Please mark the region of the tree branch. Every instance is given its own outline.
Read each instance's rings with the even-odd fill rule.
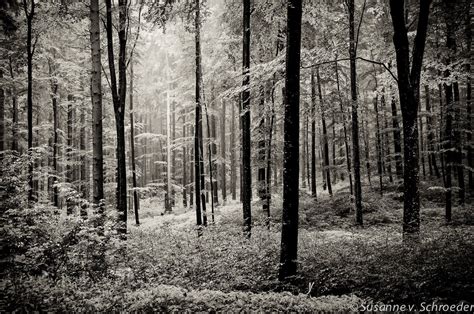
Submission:
[[[360,20],[358,26],[356,37],[355,46],[355,54],[357,54],[357,51],[359,40],[360,29],[363,21],[363,17],[365,12],[366,4],[367,0],[364,0],[364,3],[362,8]]]

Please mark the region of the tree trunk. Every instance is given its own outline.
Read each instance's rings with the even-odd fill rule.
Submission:
[[[313,197],[317,198],[316,179],[316,133],[316,91],[315,76],[314,69],[312,66],[311,71],[311,189]]]
[[[396,104],[394,95],[392,97],[391,105],[392,113],[392,122],[394,142],[394,153],[396,174],[399,179],[403,177],[402,154],[401,141],[401,136],[400,127],[398,121],[398,116]]]
[[[321,81],[319,72],[319,68],[316,68],[317,84],[321,111],[322,133],[323,152],[324,162],[324,174],[329,195],[332,196],[332,192],[331,175],[330,171],[329,152],[328,135],[325,116],[325,111],[326,107],[323,101]]]
[[[112,13],[111,0],[106,0],[106,15],[107,19],[106,24],[107,38],[108,58],[110,74],[110,80],[115,117],[117,142],[116,145],[117,171],[117,191],[116,191],[118,218],[118,230],[124,239],[127,231],[127,191],[125,141],[125,130],[124,121],[125,113],[126,83],[126,54],[128,7],[127,0],[119,0],[118,4],[119,12],[119,24],[118,28],[119,46],[119,58],[118,62],[119,70],[119,81],[117,86],[115,67],[114,55]]]
[[[186,142],[182,143],[182,169],[183,173],[182,180],[182,190],[183,206],[185,209],[188,205],[187,201],[188,187],[187,169],[188,165],[188,161],[187,146]],[[186,116],[187,114],[186,109],[183,105],[182,114],[183,121],[182,126],[182,136],[184,142],[185,140],[186,141],[187,132],[186,131]]]
[[[340,105],[341,117],[343,122],[344,140],[346,159],[347,168],[349,180],[350,188],[350,194],[353,195],[353,184],[351,166],[351,160],[349,144],[347,133],[346,118],[346,112],[343,106],[343,100],[340,89],[339,74],[337,59],[336,55],[335,68],[336,76],[336,80],[338,95]]]
[[[223,204],[225,204],[227,196],[226,173],[226,142],[225,144],[226,138],[226,105],[225,101],[222,101],[222,110],[220,127],[221,143],[220,147],[221,153],[221,172],[220,176],[221,186],[222,198]]]
[[[4,167],[3,161],[5,149],[5,91],[3,87],[0,87],[0,165],[1,163],[0,170],[0,176],[3,175],[3,165]],[[3,71],[4,70],[0,69],[0,80],[3,80]]]
[[[237,183],[236,162],[236,156],[234,146],[235,148],[235,132],[236,134],[235,125],[235,104],[230,105],[232,109],[231,118],[231,124],[230,145],[230,149],[231,175],[230,173],[231,179],[231,188],[232,200],[236,200],[236,189]]]
[[[349,28],[350,46],[349,50],[350,60],[350,71],[351,91],[352,113],[352,137],[353,159],[355,194],[356,216],[356,222],[359,226],[363,224],[362,209],[362,193],[361,189],[360,166],[359,130],[358,119],[358,104],[357,93],[356,70],[356,43],[354,21],[354,0],[348,0],[349,22]]]
[[[27,55],[27,133],[28,151],[30,155],[32,153],[33,143],[33,77],[32,73],[33,69],[33,56],[36,42],[32,43],[32,26],[35,13],[35,1],[31,1],[31,6],[28,5],[29,1],[23,0],[23,6],[26,18],[27,26],[27,41],[26,45]],[[30,159],[28,169],[28,202],[31,207],[33,202],[35,200],[33,178],[33,172],[34,166],[32,161]]]
[[[428,148],[428,156],[429,164],[431,165],[430,170],[430,175],[433,175],[432,170],[438,179],[440,174],[436,159],[435,146],[434,130],[433,126],[435,125],[431,108],[430,95],[430,90],[428,85],[425,85],[425,103],[427,115],[427,125],[430,126],[428,129],[427,139],[428,143],[427,142]]]
[[[404,195],[403,228],[404,240],[418,239],[420,224],[420,199],[418,185],[419,181],[418,144],[417,116],[418,114],[420,77],[423,59],[429,14],[430,0],[424,1],[420,1],[420,5],[416,35],[414,40],[414,44],[410,68],[410,59],[408,33],[403,12],[404,5],[404,1],[396,0],[390,0],[390,10],[394,32],[393,39],[396,53],[399,95],[403,121],[404,141]]]
[[[242,110],[241,118],[242,122],[242,182],[243,210],[244,232],[248,238],[251,234],[251,161],[251,146],[250,131],[251,127],[250,110],[250,75],[249,71],[250,65],[250,9],[250,0],[243,0],[243,64],[242,69],[243,73]]]
[[[376,118],[376,138],[377,148],[376,146],[377,154],[377,167],[379,179],[379,186],[380,194],[383,195],[383,161],[382,144],[380,130],[379,112],[378,107],[378,96],[376,93],[374,100],[374,107]]]
[[[288,11],[287,28],[286,74],[285,83],[285,93],[284,144],[284,156],[283,165],[284,169],[283,184],[283,203],[280,262],[279,275],[279,280],[284,280],[296,274],[297,266],[298,227],[299,175],[294,175],[299,173],[299,117],[300,73],[301,31],[302,5],[302,1],[296,0],[289,0],[287,7]]]
[[[204,173],[203,152],[202,133],[201,90],[201,58],[200,35],[200,0],[196,0],[195,27],[195,53],[196,73],[195,94],[196,100],[195,123],[195,143],[194,147],[195,161],[195,183],[196,215],[198,228],[202,225],[202,224],[207,225],[207,219],[205,207],[206,207],[205,195],[202,191],[202,187],[204,187]],[[202,234],[199,228],[198,231],[198,235]]]
[[[72,104],[73,100],[73,97],[70,93],[67,97],[67,135],[66,158],[66,180],[69,184],[68,189],[69,187],[68,195],[66,195],[67,215],[73,214],[72,193],[74,179],[73,176],[74,175],[73,170],[73,160],[72,156],[73,138],[73,108]]]
[[[130,129],[130,154],[131,154],[130,158],[132,174],[133,203],[134,209],[135,219],[136,225],[139,225],[139,197],[137,187],[136,165],[135,158],[135,143],[134,110],[133,102],[134,92],[134,88],[133,81],[134,77],[133,64],[133,58],[130,62],[130,82],[129,89],[130,87],[129,96],[129,107]]]
[[[18,141],[18,113],[17,92],[15,87],[14,85],[11,89],[12,105],[12,145],[11,147],[12,151],[17,153],[19,152]],[[9,67],[11,79],[14,80],[14,76],[13,63],[11,56],[9,58]]]

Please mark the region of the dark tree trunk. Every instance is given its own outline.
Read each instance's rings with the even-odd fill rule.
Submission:
[[[133,101],[134,93],[133,95],[134,90],[133,81],[134,77],[133,64],[133,58],[130,62],[130,82],[129,89],[130,87],[129,96],[129,102],[130,134],[130,158],[132,174],[133,201],[135,218],[136,225],[139,225],[139,197],[137,187],[136,165],[135,158],[135,143],[134,110]]]
[[[202,193],[202,187],[205,186],[203,154],[202,127],[202,111],[201,82],[201,58],[200,35],[200,0],[196,0],[195,27],[195,54],[196,72],[195,94],[196,100],[195,123],[195,140],[194,151],[195,157],[194,161],[195,165],[195,182],[196,216],[198,228],[203,224],[207,226],[206,205],[206,197],[204,193]],[[198,235],[202,234],[201,233],[200,229],[198,229]]]
[[[311,189],[313,197],[317,198],[316,179],[316,133],[316,88],[314,68],[312,66],[311,71]]]
[[[420,200],[418,182],[419,184],[418,141],[417,118],[418,113],[420,76],[423,59],[427,29],[430,4],[430,0],[424,1],[420,1],[420,5],[417,29],[414,44],[410,68],[410,61],[408,33],[403,13],[404,1],[396,0],[390,0],[390,6],[394,33],[393,40],[396,53],[399,95],[403,121],[404,143],[404,199],[403,222],[403,231],[405,240],[409,239],[413,235],[417,238],[420,226]]]
[[[435,148],[435,141],[434,130],[433,126],[435,125],[432,113],[430,99],[430,90],[428,85],[425,85],[425,103],[427,114],[427,125],[429,126],[428,131],[427,138],[428,144],[427,142],[428,148],[428,157],[430,168],[430,175],[432,175],[434,170],[434,174],[439,178],[440,174],[436,159]]]
[[[329,152],[328,135],[325,116],[325,111],[326,107],[324,104],[322,93],[321,78],[320,80],[319,68],[316,68],[317,83],[321,112],[322,134],[324,169],[323,173],[325,177],[325,180],[327,187],[329,195],[332,196],[332,192],[331,175],[330,171]]]
[[[226,201],[227,195],[226,172],[226,116],[226,105],[225,101],[222,101],[222,110],[220,127],[221,143],[220,147],[221,153],[221,167],[220,180],[221,184],[222,200],[224,204]]]
[[[242,170],[242,191],[244,231],[249,238],[251,234],[251,151],[251,146],[250,131],[251,127],[250,110],[250,72],[249,74],[250,62],[250,0],[243,0],[243,64],[242,68],[243,74],[242,109],[241,119],[242,121]]]
[[[125,237],[127,230],[127,190],[125,140],[125,127],[124,123],[125,111],[126,87],[126,54],[128,7],[127,0],[119,0],[118,4],[119,14],[118,36],[119,40],[119,58],[118,62],[119,72],[119,81],[117,85],[114,56],[112,11],[111,0],[106,0],[106,16],[107,18],[106,25],[108,56],[110,75],[110,80],[115,117],[117,142],[116,143],[117,173],[116,172],[117,182],[117,188],[116,193],[118,217],[118,231]]]
[[[294,174],[299,174],[299,117],[300,75],[301,29],[302,7],[302,1],[296,0],[289,0],[287,7],[288,11],[287,28],[286,71],[285,85],[286,93],[285,93],[284,144],[284,156],[283,165],[284,169],[283,184],[283,207],[282,220],[281,249],[279,279],[284,280],[296,274],[297,266],[298,228],[299,176]]]
[[[72,191],[74,180],[72,151],[73,145],[73,118],[74,114],[73,113],[74,109],[72,105],[73,97],[70,93],[67,97],[67,136],[66,159],[66,180],[69,185],[70,190],[66,196],[67,212],[68,216],[69,215],[73,214],[73,206],[71,196],[72,198]]]
[[[468,186],[471,193],[474,191],[474,160],[472,136],[473,125],[472,120],[472,94],[471,79],[468,75],[466,85],[466,111],[467,115],[466,122],[466,130],[468,131],[466,135],[466,144],[468,169]],[[466,55],[471,57],[471,43],[472,39],[471,18],[471,1],[466,1],[465,14],[464,24],[465,28],[464,29],[466,45]],[[471,73],[471,64],[472,63],[468,62],[465,67],[466,73]]]
[[[4,167],[3,161],[5,149],[5,91],[3,87],[0,87],[0,165],[1,163],[0,170],[0,177],[3,173],[3,165]],[[3,80],[3,71],[4,70],[0,69],[0,81]]]
[[[87,203],[86,201],[89,197],[89,173],[88,160],[86,152],[86,144],[89,140],[86,138],[86,134],[85,115],[86,115],[84,105],[83,103],[80,109],[80,142],[79,146],[80,150],[80,186],[81,196],[83,199],[80,205],[80,213],[83,218],[87,217]]]
[[[11,89],[12,105],[12,145],[11,147],[12,151],[17,153],[19,152],[18,141],[18,111],[17,92],[15,87],[14,85]],[[13,62],[11,56],[9,58],[9,67],[11,79],[13,80],[14,78]]]
[[[354,19],[354,0],[348,0],[349,22],[349,28],[350,46],[349,50],[350,60],[350,70],[351,92],[352,114],[352,144],[353,154],[352,158],[353,160],[354,178],[356,217],[356,222],[359,226],[363,224],[362,209],[362,193],[361,186],[360,163],[359,133],[358,116],[357,82],[356,69],[356,53],[357,55],[356,46],[355,30]]]
[[[462,135],[461,130],[463,126],[461,115],[461,108],[459,90],[459,86],[458,82],[454,82],[453,86],[454,106],[454,114],[455,124],[453,133],[455,145],[455,166],[457,171],[457,175],[459,192],[458,191],[459,199],[459,204],[462,205],[465,203],[465,188],[464,175],[463,154],[463,150]]]
[[[379,186],[380,194],[383,195],[383,161],[382,144],[380,130],[379,114],[378,105],[378,96],[377,93],[374,99],[374,107],[376,118],[376,140],[377,148],[376,146],[377,154],[377,167],[379,179]]]
[[[23,6],[26,18],[27,26],[27,40],[26,44],[27,56],[27,133],[28,151],[31,155],[33,146],[33,77],[32,73],[33,69],[33,56],[36,42],[33,44],[32,37],[32,26],[35,15],[35,1],[23,0]],[[28,168],[28,202],[30,207],[35,199],[33,179],[33,172],[34,166],[32,161],[30,160]],[[31,5],[27,4],[31,2]]]

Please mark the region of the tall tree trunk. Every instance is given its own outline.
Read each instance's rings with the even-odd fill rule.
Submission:
[[[384,138],[385,156],[384,163],[386,170],[387,175],[388,174],[390,184],[391,183],[393,183],[392,166],[391,167],[392,162],[390,146],[390,140],[389,138],[390,134],[385,130],[388,130],[389,126],[387,115],[385,96],[385,89],[382,90],[381,101],[381,107],[383,112],[384,126],[385,131],[384,134]]]
[[[379,186],[380,194],[383,195],[383,153],[381,137],[380,130],[379,111],[378,108],[378,96],[376,93],[374,100],[374,107],[376,118],[376,140],[377,148],[376,146],[377,154],[377,167],[379,179]]]
[[[26,18],[27,26],[27,41],[26,45],[27,55],[27,133],[28,151],[31,155],[33,146],[33,77],[32,73],[33,69],[33,57],[36,41],[33,44],[32,37],[32,29],[33,19],[35,15],[35,1],[23,0],[23,6]],[[28,168],[28,202],[31,207],[33,202],[35,200],[33,178],[33,172],[34,166],[32,161],[30,160]]]
[[[419,233],[420,223],[420,218],[419,213],[420,207],[419,184],[418,141],[417,118],[419,102],[419,93],[420,77],[423,60],[430,4],[430,0],[424,1],[420,1],[420,6],[418,18],[418,22],[410,67],[410,59],[408,33],[405,19],[403,14],[404,0],[390,0],[390,8],[394,33],[393,40],[396,53],[399,95],[403,121],[404,143],[404,197],[403,226],[404,240],[408,240],[413,238],[417,239]]]
[[[356,53],[357,55],[356,46],[355,30],[354,19],[354,0],[348,0],[349,22],[349,28],[350,46],[349,50],[350,60],[350,71],[351,91],[352,113],[352,143],[353,153],[352,160],[353,158],[354,180],[355,194],[356,216],[356,222],[359,226],[363,224],[362,209],[362,196],[360,172],[360,159],[359,136],[358,113],[358,107],[356,73]]]
[[[231,175],[231,188],[232,200],[236,200],[237,173],[236,172],[236,156],[234,146],[235,148],[235,135],[236,131],[235,126],[235,104],[232,104],[231,109],[232,107],[231,114],[231,124],[230,145],[230,155],[231,169],[230,167],[231,172],[230,177]]]
[[[128,7],[127,0],[119,0],[118,4],[119,14],[118,36],[119,40],[119,58],[118,62],[119,72],[119,81],[117,85],[114,56],[113,33],[112,11],[111,0],[106,0],[106,28],[107,38],[108,58],[110,74],[110,80],[115,117],[117,142],[116,145],[117,171],[117,189],[116,193],[118,217],[118,230],[124,239],[127,231],[127,192],[126,165],[125,142],[125,128],[124,124],[126,89],[127,85],[126,78],[126,54]]]
[[[257,164],[258,170],[258,195],[262,203],[263,212],[266,212],[266,201],[265,203],[266,195],[266,165],[265,161],[266,155],[266,134],[265,97],[265,93],[263,85],[260,91],[259,119],[258,136],[258,148],[257,152],[258,158]]]
[[[248,238],[251,234],[251,161],[251,146],[250,131],[251,127],[250,110],[250,75],[249,71],[250,65],[250,9],[250,0],[243,0],[243,65],[242,67],[243,75],[242,107],[242,112],[241,116],[242,126],[242,190],[244,232]]]
[[[466,135],[466,148],[467,152],[468,174],[468,186],[471,193],[474,191],[474,158],[472,136],[473,125],[472,120],[472,94],[471,79],[468,75],[466,85],[466,111],[467,115],[466,122],[466,130],[468,131]],[[471,57],[471,43],[472,39],[471,18],[471,1],[466,1],[465,14],[464,24],[465,28],[464,29],[466,45],[466,55]],[[466,73],[471,73],[471,64],[472,63],[468,62],[465,67]]]
[[[220,148],[221,152],[221,171],[220,178],[221,184],[222,200],[224,204],[225,204],[227,196],[226,173],[226,117],[226,105],[225,101],[222,101],[222,108],[220,128],[221,142]]]
[[[319,72],[319,68],[317,66],[316,70],[317,82],[318,92],[320,104],[321,111],[322,133],[323,152],[324,162],[324,174],[329,195],[332,196],[332,192],[331,175],[330,171],[329,152],[328,135],[325,116],[325,111],[326,107],[323,101],[321,81]]]
[[[396,104],[394,95],[392,95],[391,105],[392,113],[392,122],[394,142],[394,153],[396,174],[398,178],[402,178],[403,176],[402,156],[401,139],[401,135]]]
[[[353,184],[351,166],[351,160],[349,144],[347,132],[346,119],[346,112],[343,106],[343,100],[340,89],[339,73],[337,60],[337,56],[336,55],[335,67],[337,88],[339,101],[341,114],[341,118],[343,123],[344,141],[346,158],[347,169],[348,173],[350,189],[350,194],[353,195]]]
[[[3,175],[3,168],[4,164],[3,161],[5,149],[5,91],[3,87],[0,87],[0,165],[1,163],[0,170],[0,176]],[[3,71],[4,70],[0,69],[0,80],[3,80]]]
[[[135,156],[135,143],[134,108],[133,104],[134,90],[133,79],[134,81],[133,58],[130,62],[130,66],[129,103],[130,132],[130,159],[132,174],[133,203],[134,209],[135,219],[136,225],[139,225],[139,197],[137,187],[136,165]]]
[[[465,203],[465,188],[464,175],[463,154],[463,150],[462,135],[461,130],[463,126],[461,115],[461,110],[459,86],[458,82],[454,82],[453,86],[454,106],[454,120],[455,118],[454,135],[453,133],[455,144],[455,159],[457,174],[459,193],[458,191],[459,199],[459,204],[462,205]]]
[[[171,144],[172,140],[171,127],[171,108],[170,93],[171,85],[169,82],[170,78],[169,71],[169,58],[167,53],[166,56],[166,77],[167,81],[166,100],[166,168],[166,184],[165,207],[165,212],[172,212],[172,184],[171,180],[172,176],[172,151]]]
[[[202,224],[207,225],[206,206],[205,194],[201,192],[204,186],[204,169],[203,154],[202,131],[202,115],[201,78],[201,58],[200,35],[200,0],[196,0],[195,25],[195,54],[196,72],[195,94],[196,100],[195,123],[195,143],[194,147],[195,161],[195,183],[196,215],[198,228],[202,225]],[[198,229],[198,236],[202,232]]]
[[[434,128],[432,127],[435,125],[431,108],[430,95],[430,90],[428,85],[425,85],[425,103],[427,114],[427,125],[430,126],[428,129],[427,139],[428,143],[427,142],[428,148],[428,156],[429,164],[431,165],[430,170],[431,175],[431,166],[435,174],[439,179],[440,174],[436,159],[435,148]]]
[[[12,144],[11,148],[13,152],[19,152],[18,141],[18,111],[17,92],[15,87],[14,85],[11,89],[12,105]],[[14,74],[12,57],[10,55],[9,60],[9,68],[11,79],[14,80]]]
[[[59,171],[57,162],[58,158],[58,154],[59,140],[58,142],[59,134],[59,120],[58,103],[57,105],[58,97],[57,91],[58,89],[58,83],[56,79],[53,79],[51,86],[52,99],[53,119],[53,141],[52,145],[53,151],[52,164],[54,175],[54,181],[59,181]],[[55,207],[59,207],[59,193],[57,185],[53,181],[53,204]],[[51,75],[53,74],[52,65],[50,65],[50,71]]]
[[[183,141],[185,141],[182,145],[182,169],[183,173],[182,180],[182,188],[183,207],[187,208],[188,204],[187,200],[188,188],[188,181],[187,174],[188,160],[187,147],[186,138],[187,134],[186,129],[186,116],[187,114],[186,109],[183,105],[182,113],[182,117],[183,121],[182,126],[182,135]]]
[[[86,152],[86,143],[88,140],[86,137],[86,129],[85,120],[86,122],[85,114],[86,116],[84,105],[83,103],[80,109],[80,144],[79,146],[81,154],[80,157],[80,184],[81,196],[83,200],[80,205],[80,213],[83,218],[87,217],[87,203],[86,201],[89,197],[89,177],[88,160]]]
[[[287,24],[286,76],[285,81],[285,92],[284,145],[284,158],[283,163],[284,171],[283,184],[284,188],[283,193],[283,203],[280,262],[279,279],[284,280],[296,274],[297,265],[298,229],[299,176],[294,174],[299,174],[299,118],[300,76],[301,30],[302,6],[302,1],[296,0],[289,0],[287,6],[288,13]]]
[[[69,184],[68,189],[69,187],[68,195],[66,195],[67,215],[73,214],[72,192],[74,180],[74,171],[72,154],[73,142],[73,120],[74,116],[73,113],[74,109],[72,105],[73,101],[73,96],[70,94],[68,94],[67,99],[67,135],[66,158],[66,180]]]
[[[311,189],[313,197],[317,198],[316,179],[316,133],[316,88],[314,68],[313,66],[311,69]]]

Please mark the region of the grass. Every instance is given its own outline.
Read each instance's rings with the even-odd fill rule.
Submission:
[[[299,246],[299,275],[286,283],[280,283],[277,279],[280,239],[279,200],[275,197],[270,231],[264,225],[265,213],[254,206],[254,225],[251,240],[242,236],[240,206],[231,202],[216,210],[216,224],[208,226],[198,238],[194,224],[194,213],[190,210],[176,209],[173,214],[160,215],[153,202],[143,203],[143,224],[139,227],[131,225],[127,243],[108,239],[105,257],[101,260],[99,276],[89,265],[98,263],[94,254],[102,240],[90,236],[90,230],[72,232],[75,221],[40,220],[45,234],[55,234],[44,245],[34,245],[27,253],[17,254],[10,272],[4,274],[0,307],[4,310],[59,310],[123,311],[182,310],[198,311],[219,310],[283,310],[304,311],[327,310],[349,310],[361,302],[416,303],[436,301],[453,304],[462,301],[473,302],[474,288],[471,276],[474,271],[474,235],[472,228],[472,211],[467,207],[454,209],[454,224],[445,225],[441,207],[422,208],[421,244],[407,248],[401,241],[401,204],[395,192],[382,198],[375,192],[364,192],[365,224],[363,229],[354,225],[351,201],[348,193],[340,191],[333,197],[320,197],[317,202],[303,193],[301,199]],[[38,260],[46,265],[38,272]],[[43,258],[54,251],[54,259]],[[50,266],[59,260],[61,264]]]

